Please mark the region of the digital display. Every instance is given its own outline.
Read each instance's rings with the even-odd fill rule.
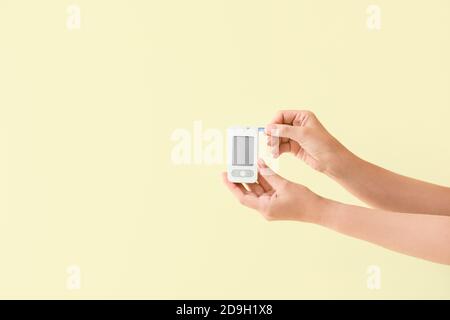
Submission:
[[[254,137],[248,136],[233,136],[233,141],[232,164],[236,166],[253,166],[254,162]]]

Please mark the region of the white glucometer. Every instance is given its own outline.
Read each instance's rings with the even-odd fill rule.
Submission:
[[[228,153],[228,168],[227,172],[228,180],[232,182],[243,183],[253,183],[257,181],[257,167],[258,145],[258,127],[232,127],[227,129]]]

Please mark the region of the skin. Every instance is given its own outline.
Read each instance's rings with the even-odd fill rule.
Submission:
[[[372,208],[367,208],[345,204],[321,197],[302,185],[290,181],[274,173],[262,160],[258,162],[258,182],[253,184],[240,184],[229,182],[224,172],[223,181],[236,198],[244,205],[258,211],[268,220],[291,220],[317,224],[347,235],[373,243],[398,252],[443,264],[450,265],[450,188],[444,187],[410,178],[397,174],[362,160],[348,150],[323,127],[314,114],[308,111],[289,111],[279,111],[265,130],[275,158],[284,153],[289,153],[299,158],[316,170],[324,173]]]

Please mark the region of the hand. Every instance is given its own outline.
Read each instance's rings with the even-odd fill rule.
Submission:
[[[276,158],[280,155],[287,152],[292,153],[313,168],[321,172],[332,173],[339,165],[339,161],[342,161],[350,152],[327,131],[312,112],[308,111],[292,111],[279,111],[271,122],[266,128],[266,134],[269,136],[268,141],[268,145],[272,147],[273,156]]]
[[[258,211],[268,220],[294,220],[317,223],[320,217],[318,213],[321,205],[326,201],[304,186],[289,181],[275,173],[260,159],[258,162],[258,182],[254,183],[246,184],[248,191],[243,184],[230,182],[227,178],[227,174],[223,172],[223,178],[224,182],[237,199],[244,205]]]

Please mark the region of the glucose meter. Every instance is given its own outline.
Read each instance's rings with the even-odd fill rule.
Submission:
[[[253,183],[257,181],[257,170],[258,142],[258,127],[233,127],[227,129],[228,151],[228,167],[227,174],[229,182],[246,183]]]

